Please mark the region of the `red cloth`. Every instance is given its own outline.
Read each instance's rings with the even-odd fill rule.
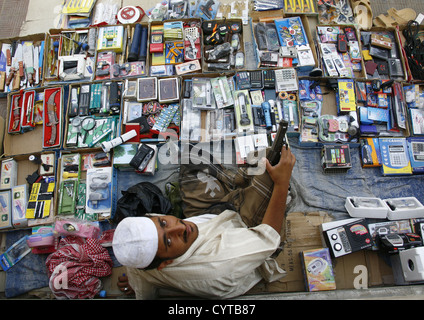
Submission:
[[[49,286],[57,298],[81,299],[88,298],[93,298],[101,289],[102,285],[99,277],[109,276],[112,271],[113,263],[107,250],[101,245],[99,240],[90,238],[85,239],[80,237],[72,236],[68,236],[60,240],[58,250],[47,257],[46,264],[48,270],[49,282]]]

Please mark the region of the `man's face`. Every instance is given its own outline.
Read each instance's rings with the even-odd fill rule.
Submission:
[[[170,215],[163,216],[151,217],[158,231],[158,246],[157,257],[164,259],[173,259],[178,257],[185,253],[198,236],[198,227],[193,223],[188,221],[182,220]]]

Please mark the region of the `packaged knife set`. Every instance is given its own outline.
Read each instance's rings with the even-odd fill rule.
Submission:
[[[10,103],[9,113],[8,134],[16,134],[25,132],[31,130],[35,127],[34,111],[35,101],[37,99],[35,90],[31,90],[22,92],[20,92],[11,96]]]
[[[52,148],[59,147],[60,145],[62,130],[62,97],[63,93],[61,88],[49,88],[44,90],[44,95],[43,118],[44,118],[43,125],[43,148]]]

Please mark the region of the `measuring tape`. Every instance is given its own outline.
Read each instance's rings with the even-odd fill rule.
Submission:
[[[118,21],[122,24],[132,24],[140,21],[143,17],[145,13],[141,7],[130,6],[126,6],[126,7],[121,8],[118,13],[117,16]]]

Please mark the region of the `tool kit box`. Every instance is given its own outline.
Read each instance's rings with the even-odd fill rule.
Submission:
[[[284,17],[276,11],[275,16],[258,16],[257,19],[251,21],[252,33],[254,37],[255,55],[258,68],[266,69],[271,68],[297,68],[299,72],[308,74],[313,69],[318,66],[317,59],[317,54],[312,35],[308,18],[305,16],[290,16]]]
[[[70,95],[66,116],[64,120],[65,126],[63,145],[64,149],[87,148],[91,148],[100,147],[101,143],[115,138],[120,135],[120,124],[122,113],[122,94],[124,90],[124,82],[117,80],[104,81],[98,82],[83,82],[76,84],[72,84],[69,89]]]
[[[202,50],[202,72],[205,73],[229,72],[245,68],[246,60],[243,33],[243,21],[239,19],[225,19],[223,20],[213,20],[203,21],[201,25]]]
[[[150,60],[149,75],[158,77],[167,76],[175,76],[190,73],[201,73],[203,60],[203,47],[201,25],[201,20],[193,18],[191,19],[165,20],[163,21],[152,21],[149,25],[149,32],[147,48],[147,54]]]

